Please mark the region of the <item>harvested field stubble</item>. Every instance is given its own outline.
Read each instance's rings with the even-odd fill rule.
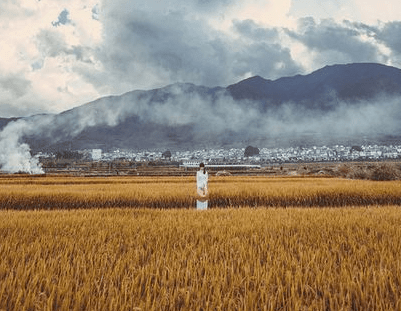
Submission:
[[[2,240],[0,247],[0,309],[9,310],[401,310],[401,214],[398,207],[365,208],[289,209],[218,209],[202,212],[193,210],[121,209],[104,209],[61,211],[0,211],[0,233]]]
[[[89,208],[132,207],[167,208],[187,208],[195,206],[195,177],[110,177],[106,178],[96,177],[91,178],[77,177],[12,177],[8,178],[0,178],[0,205],[2,209],[17,209],[21,210],[36,209],[66,209]],[[240,177],[236,176],[224,177],[211,176],[209,183],[210,194],[209,199],[209,206],[214,207],[264,206],[277,207],[295,206],[300,207],[326,207],[382,205],[401,205],[401,181],[392,181],[380,182],[368,180],[352,180],[336,178],[300,177]]]

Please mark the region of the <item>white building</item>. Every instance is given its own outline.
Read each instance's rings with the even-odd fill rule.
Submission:
[[[97,161],[101,159],[102,157],[102,150],[100,149],[93,149],[91,154],[92,160]]]

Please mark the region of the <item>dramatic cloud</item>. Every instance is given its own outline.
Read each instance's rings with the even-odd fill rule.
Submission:
[[[295,74],[301,70],[292,59],[288,50],[280,44],[278,30],[274,29],[262,28],[252,21],[236,21],[233,30],[236,36],[230,36],[212,28],[202,14],[206,9],[195,15],[188,13],[188,9],[178,5],[174,8],[157,9],[149,10],[149,3],[143,6],[134,5],[121,7],[117,5],[104,8],[105,12],[104,27],[104,41],[97,56],[107,72],[108,85],[115,85],[121,92],[132,89],[132,80],[143,89],[150,85],[159,86],[178,81],[195,83],[209,86],[224,85],[230,84],[250,75],[261,75],[277,78],[283,75]],[[93,80],[93,72],[87,76],[88,82]],[[210,2],[207,7],[218,4]],[[103,78],[95,82],[102,83]],[[198,1],[194,5],[199,6]]]
[[[332,20],[324,20],[317,24],[314,19],[310,18],[303,18],[299,20],[298,28],[294,31],[286,31],[290,37],[300,42],[307,47],[308,50],[312,51],[316,54],[316,58],[319,62],[319,64],[336,63],[369,62],[382,62],[384,58],[379,49],[376,42],[367,41],[364,37],[364,33],[353,27],[347,22],[341,23],[337,23]]]
[[[0,62],[0,116],[28,115],[43,112],[60,112],[105,95],[118,94],[136,89],[149,89],[177,82],[188,82],[210,86],[225,86],[253,75],[259,75],[271,79],[310,72],[328,64],[355,62],[378,62],[395,66],[401,66],[401,43],[398,35],[400,28],[397,8],[401,9],[401,4],[394,0],[384,2],[355,0],[350,1],[284,0],[202,0],[142,1],[62,0],[53,2],[22,0],[7,0],[0,3],[0,39],[2,43]]]
[[[384,44],[395,54],[399,56],[401,53],[401,39],[400,35],[401,31],[401,22],[397,21],[398,22],[390,22],[386,24],[381,28],[383,29],[377,29],[376,32],[376,39]]]

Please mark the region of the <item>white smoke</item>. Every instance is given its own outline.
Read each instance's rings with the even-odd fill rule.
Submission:
[[[315,137],[322,137],[325,141],[332,138],[373,137],[377,135],[399,135],[401,131],[399,120],[401,116],[401,99],[397,97],[378,97],[369,101],[364,101],[349,103],[334,100],[335,105],[328,111],[308,109],[297,103],[288,103],[275,107],[267,103],[264,112],[260,107],[260,103],[252,101],[237,101],[222,90],[213,95],[190,92],[191,85],[175,85],[159,90],[156,94],[152,92],[135,92],[118,97],[104,98],[56,116],[49,115],[32,117],[9,123],[0,134],[0,170],[12,173],[21,172],[40,174],[43,170],[38,160],[31,156],[30,148],[22,139],[31,136],[50,139],[52,143],[67,139],[71,139],[89,127],[101,125],[108,126],[116,126],[130,116],[138,116],[140,121],[170,126],[179,126],[188,125],[193,126],[195,142],[207,143],[214,140],[221,142],[242,143],[243,139],[256,139],[262,143],[276,144],[295,143],[305,133],[311,133]]]
[[[31,133],[35,127],[40,127],[41,123],[38,122],[38,118],[34,118],[30,122],[23,119],[11,122],[0,132],[0,161],[1,171],[9,173],[15,173],[22,172],[32,174],[43,174],[44,172],[38,159],[31,156],[29,145],[20,141],[24,135]]]

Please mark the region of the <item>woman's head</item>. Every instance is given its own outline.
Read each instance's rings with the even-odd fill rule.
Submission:
[[[203,172],[205,175],[206,171],[205,166],[203,162],[201,163],[200,164],[200,168],[202,169],[203,167]]]

